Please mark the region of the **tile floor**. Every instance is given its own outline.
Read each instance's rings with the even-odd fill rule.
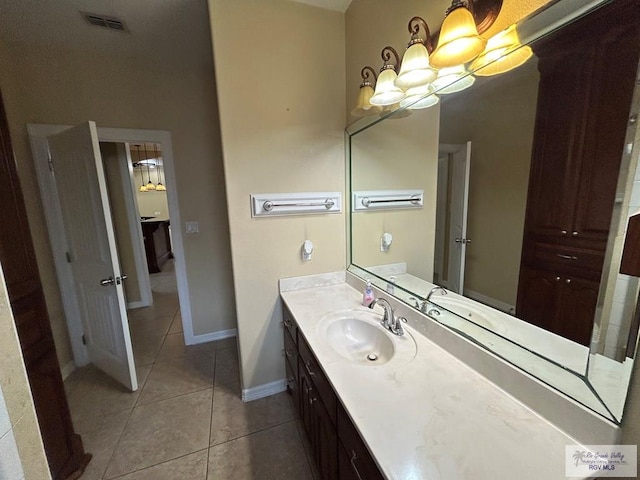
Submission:
[[[91,365],[77,370],[65,382],[70,409],[76,430],[82,437],[85,449],[94,455],[81,480],[113,479],[132,480],[264,480],[312,480],[316,477],[315,470],[311,465],[304,433],[295,417],[289,394],[283,393],[248,403],[241,401],[237,348],[235,338],[190,347],[184,346],[174,272],[170,263],[163,272],[152,276],[154,306],[128,312],[139,384],[138,392],[129,392]]]

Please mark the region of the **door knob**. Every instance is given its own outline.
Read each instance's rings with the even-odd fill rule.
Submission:
[[[112,277],[111,277],[104,279],[100,280],[100,285],[103,286],[107,286],[116,284],[115,283],[115,279]]]

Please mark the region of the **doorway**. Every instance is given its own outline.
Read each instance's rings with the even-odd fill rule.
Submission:
[[[28,130],[49,232],[52,246],[54,261],[60,285],[65,313],[75,364],[77,366],[87,365],[90,359],[82,338],[84,331],[78,305],[76,292],[66,255],[66,241],[62,221],[62,214],[50,170],[47,137],[68,130],[69,126],[49,125],[28,125]],[[167,200],[169,215],[176,225],[180,225],[180,215],[177,198],[170,133],[165,131],[104,128],[97,128],[98,141],[125,144],[140,144],[146,142],[151,142],[161,145],[163,150],[163,167],[167,189]],[[177,293],[185,343],[190,344],[194,342],[182,237],[179,227],[172,232],[172,249],[175,260],[175,270]]]

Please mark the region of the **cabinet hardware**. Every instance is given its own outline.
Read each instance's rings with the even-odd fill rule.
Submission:
[[[557,256],[564,259],[573,260],[578,260],[578,257],[572,255],[558,254],[557,255]]]
[[[577,231],[573,231],[572,233],[572,237],[573,235],[574,237],[578,236],[578,232]]]
[[[306,369],[309,375],[311,376],[315,376],[316,372],[311,369],[311,363],[312,362],[309,361],[305,362]]]
[[[313,403],[318,399],[315,397],[309,397],[309,404],[312,405],[313,405]]]
[[[358,479],[359,480],[363,480],[362,477],[359,472],[355,463],[357,456],[354,450],[352,450],[352,455],[350,459],[350,461],[352,468],[354,471]]]
[[[561,233],[562,235],[566,235],[567,234],[567,230],[562,230]]]
[[[557,276],[555,279],[556,281],[560,281],[561,277]]]
[[[292,324],[288,319],[285,319],[283,322],[284,325],[289,329],[291,329],[293,325]]]
[[[567,279],[564,281],[568,284],[571,283],[571,279]]]
[[[286,356],[289,358],[291,358],[295,357],[295,355],[290,348],[286,348],[285,351]]]

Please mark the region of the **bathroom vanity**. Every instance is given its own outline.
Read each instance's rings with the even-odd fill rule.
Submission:
[[[554,480],[565,478],[565,446],[580,443],[476,372],[426,336],[428,330],[443,328],[431,319],[390,298],[397,313],[408,317],[404,336],[397,336],[380,326],[382,310],[377,306],[372,310],[361,306],[361,292],[345,282],[344,274],[281,280],[280,286],[283,303],[284,339],[288,386],[309,439],[321,479],[472,479],[477,480],[507,478]],[[606,422],[584,409],[585,420]],[[371,352],[377,356],[375,361],[366,357]],[[465,348],[478,349],[469,343]],[[355,276],[347,274],[353,284]],[[376,297],[385,295],[378,289]]]

